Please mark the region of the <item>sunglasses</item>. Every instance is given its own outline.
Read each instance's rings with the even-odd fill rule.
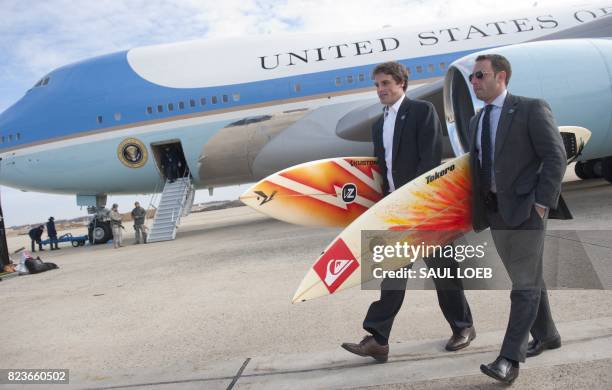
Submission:
[[[479,80],[482,80],[486,74],[494,74],[494,72],[488,72],[478,71],[469,75],[469,79],[470,83],[472,81],[474,77]]]

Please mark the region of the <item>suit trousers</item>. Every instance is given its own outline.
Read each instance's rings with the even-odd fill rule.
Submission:
[[[364,320],[363,327],[367,332],[371,333],[379,344],[387,345],[394,319],[402,305],[406,291],[407,278],[391,279],[385,278],[381,284],[381,292],[380,299],[371,304]],[[463,290],[461,279],[434,278],[434,283],[436,288],[439,305],[445,318],[449,324],[453,333],[457,333],[463,329],[471,327],[473,323],[471,312]],[[430,258],[424,260],[428,268],[440,269],[449,268],[452,275],[457,273],[458,263],[452,258]]]
[[[542,262],[546,217],[541,219],[534,206],[528,219],[518,226],[514,227],[509,227],[497,211],[487,211],[487,216],[496,248],[512,282],[512,290],[510,296],[511,304],[510,315],[500,354],[506,358],[521,362],[525,361],[529,332],[535,339],[546,342],[559,336],[552,317],[545,285],[543,279]]]

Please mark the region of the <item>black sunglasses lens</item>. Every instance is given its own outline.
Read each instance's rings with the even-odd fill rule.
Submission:
[[[469,75],[469,81],[471,82],[473,78],[474,77],[475,77],[480,80],[483,79],[484,75],[485,74],[481,71],[478,71]]]

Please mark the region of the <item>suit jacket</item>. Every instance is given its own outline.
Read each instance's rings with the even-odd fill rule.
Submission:
[[[561,136],[555,122],[549,105],[543,100],[512,95],[508,93],[503,105],[497,129],[494,157],[494,172],[497,192],[498,208],[504,222],[510,226],[518,226],[528,218],[535,202],[555,210],[559,199],[562,179],[567,165],[566,153]],[[472,220],[475,231],[487,229],[488,224],[480,186],[480,163],[476,146],[478,122],[482,111],[470,119],[470,162],[473,181],[473,199]]]
[[[392,175],[395,187],[397,189],[421,174],[440,165],[442,150],[442,135],[441,126],[434,107],[430,102],[411,100],[406,97],[400,106],[396,118],[393,141],[392,166]],[[387,170],[383,140],[383,117],[382,116],[372,125],[372,137],[374,145],[374,156],[378,158],[384,182],[384,193],[389,194],[389,184],[387,178]]]

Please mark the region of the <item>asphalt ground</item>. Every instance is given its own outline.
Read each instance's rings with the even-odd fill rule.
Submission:
[[[125,239],[125,247],[114,250],[111,245],[73,248],[65,245],[61,251],[43,252],[43,260],[57,263],[61,268],[41,274],[8,278],[0,283],[0,294],[3,303],[0,315],[4,330],[0,348],[1,368],[69,368],[71,384],[51,388],[176,388],[180,389],[253,388],[391,388],[404,389],[497,388],[501,386],[479,372],[478,366],[496,359],[509,314],[509,291],[466,291],[479,335],[469,348],[453,354],[442,350],[451,332],[438,307],[434,290],[409,290],[391,334],[389,363],[382,365],[350,354],[339,347],[343,341],[358,342],[365,333],[360,326],[370,303],[378,298],[378,292],[353,288],[335,295],[293,305],[291,299],[297,286],[322,249],[339,233],[338,229],[304,228],[273,220],[243,207],[193,214],[183,220],[175,241],[134,246],[130,233]],[[547,352],[521,365],[521,374],[512,388],[572,389],[577,388],[612,389],[612,291],[604,289],[569,289],[550,290],[551,308],[565,344],[561,349]],[[564,195],[575,217],[572,221],[549,221],[549,229],[602,232],[589,244],[600,252],[594,272],[604,286],[612,268],[605,254],[612,246],[612,185],[600,180],[565,182]],[[30,245],[27,236],[9,237],[10,250]],[[45,388],[41,385],[0,385],[0,388]],[[572,264],[572,256],[558,261]]]

